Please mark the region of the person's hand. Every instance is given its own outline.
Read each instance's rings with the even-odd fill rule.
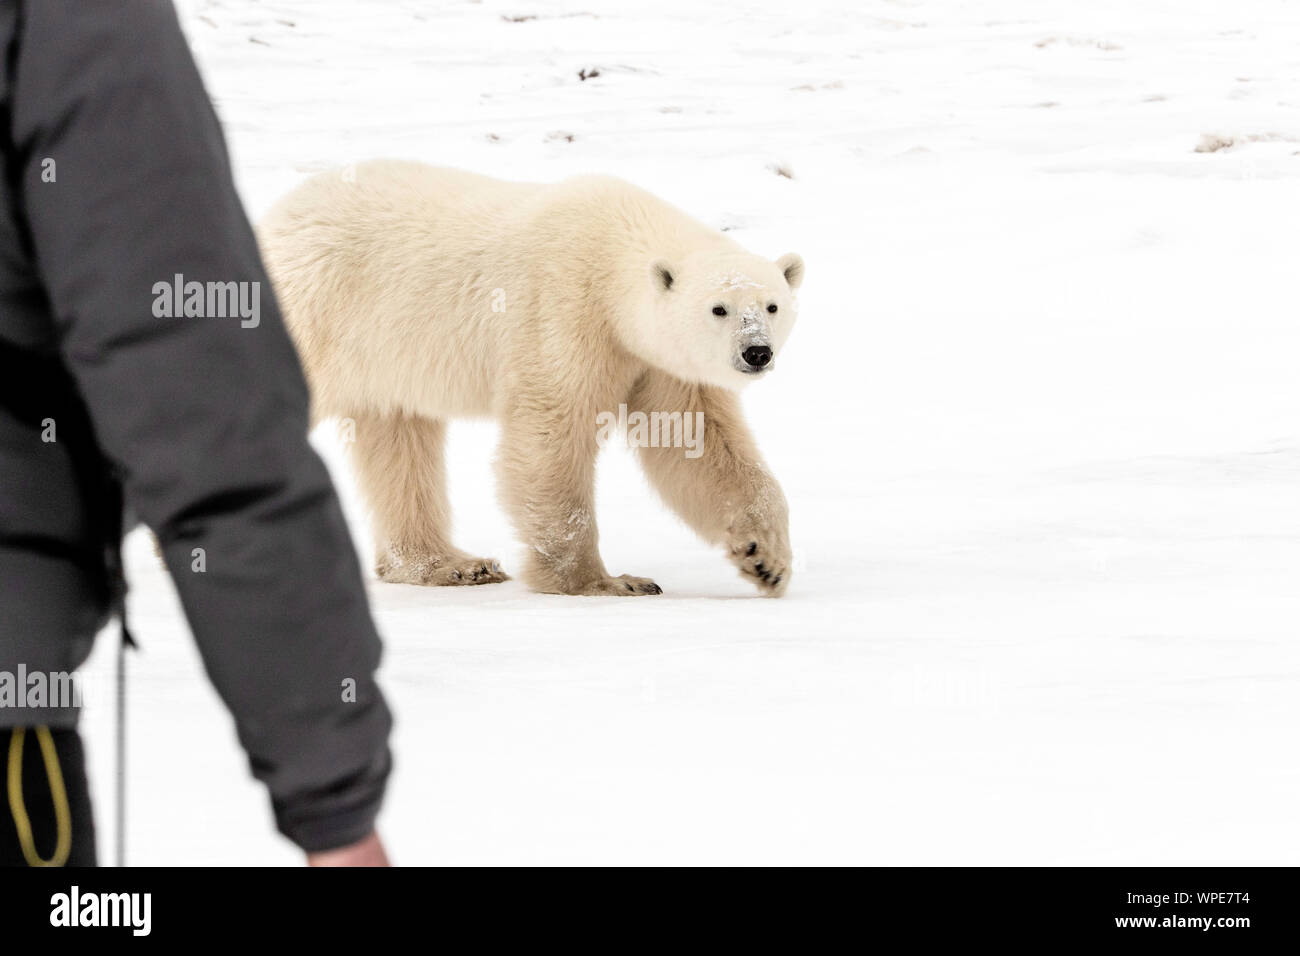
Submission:
[[[387,867],[391,865],[377,832],[372,831],[367,837],[351,845],[332,850],[307,854],[308,865],[314,867]]]

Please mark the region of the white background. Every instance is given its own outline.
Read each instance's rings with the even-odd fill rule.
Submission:
[[[769,257],[798,250],[808,264],[799,322],[775,374],[746,393],[748,417],[791,503],[797,569],[786,600],[764,600],[657,503],[623,450],[602,458],[598,519],[609,569],[656,578],[664,596],[625,600],[536,596],[519,584],[441,590],[369,583],[387,654],[382,676],[397,716],[397,768],[380,825],[397,863],[1300,864],[1296,728],[1300,710],[1300,414],[1297,225],[1300,221],[1300,7],[1282,2],[858,2],[851,0],[404,2],[187,0],[181,16],[228,133],[238,179],[253,217],[310,172],[375,156],[403,156],[529,181],[606,171],[647,187]],[[131,663],[130,862],[142,864],[294,863],[201,668],[166,577],[139,534],[130,539],[131,612],[144,649]],[[493,497],[491,424],[456,425],[450,453],[459,545],[518,569],[521,550]],[[101,693],[85,714],[105,855],[111,846],[111,700]],[[368,569],[366,520],[330,429],[314,436],[340,483]],[[90,687],[106,687],[113,642],[105,636],[89,668]]]

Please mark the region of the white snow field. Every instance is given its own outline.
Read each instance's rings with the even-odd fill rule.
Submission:
[[[332,429],[314,435],[344,494],[387,650],[382,678],[396,714],[396,771],[380,826],[397,864],[1299,864],[1300,582],[1300,4],[1265,0],[1227,3],[843,0],[400,2],[186,0],[182,19],[227,130],[240,185],[253,217],[310,172],[375,156],[410,157],[520,180],[608,172],[643,185],[769,257],[798,250],[808,263],[799,322],[775,373],[746,393],[747,414],[791,504],[797,567],[788,598],[766,601],[651,496],[629,451],[603,455],[598,516],[609,569],[654,577],[664,596],[624,600],[533,595],[520,584],[434,590],[374,582],[365,516]],[[144,650],[131,660],[129,863],[294,865],[302,857],[279,836],[195,651],[167,580],[140,533],[129,541],[132,616]],[[519,569],[522,552],[494,498],[491,423],[463,423],[452,431],[452,486],[460,545]],[[98,694],[85,714],[106,859],[111,847],[111,698]],[[90,687],[107,686],[114,642],[106,632],[89,667]]]

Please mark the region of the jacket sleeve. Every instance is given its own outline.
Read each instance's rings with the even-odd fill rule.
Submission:
[[[12,79],[11,142],[20,167],[19,202],[68,366],[90,412],[100,446],[121,474],[128,502],[157,535],[211,680],[231,712],[255,776],[267,784],[280,831],[308,851],[339,847],[365,836],[373,825],[389,770],[390,716],[373,676],[381,655],[354,552],[328,473],[307,443],[308,392],[234,186],[222,135],[170,3],[165,0],[26,0],[9,64]],[[224,318],[211,313],[236,310],[211,297],[190,304],[206,316],[168,317],[170,296],[190,282],[239,284],[244,310]],[[206,570],[194,570],[200,547]]]

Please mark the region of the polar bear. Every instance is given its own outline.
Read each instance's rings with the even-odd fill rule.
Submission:
[[[314,421],[334,416],[354,422],[353,464],[374,520],[377,574],[384,581],[436,585],[488,584],[508,578],[497,561],[460,550],[451,541],[443,456],[446,422],[457,417],[491,417],[499,421],[498,493],[528,551],[524,580],[536,591],[574,595],[642,595],[662,593],[652,579],[608,572],[600,558],[593,506],[599,422],[622,412],[676,422],[675,413],[704,425],[693,452],[672,441],[639,441],[642,466],[662,499],[708,542],[723,545],[730,560],[768,596],[783,596],[792,577],[787,503],[745,424],[736,393],[771,371],[794,323],[803,262],[795,253],[767,261],[639,188],[614,178],[587,176],[549,185],[508,182],[413,162],[379,160],[316,175],[274,205],[257,230],[266,264],[311,386]]]

